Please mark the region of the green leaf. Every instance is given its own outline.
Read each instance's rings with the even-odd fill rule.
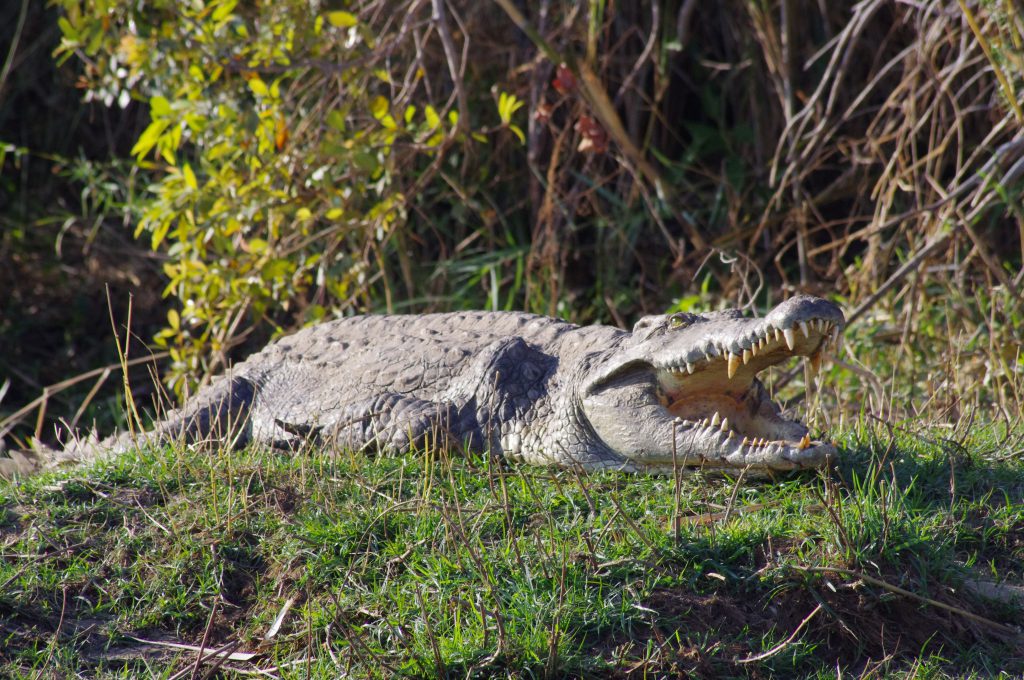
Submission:
[[[248,85],[252,92],[259,97],[265,97],[269,96],[269,91],[265,83],[259,77],[254,77],[248,81]]]
[[[62,16],[58,18],[58,24],[61,30],[64,39],[70,42],[78,42],[80,37],[78,30],[74,27],[66,17]]]
[[[186,185],[193,190],[198,190],[198,184],[196,176],[189,163],[184,163],[182,167],[183,175]]]
[[[383,96],[379,95],[371,101],[370,108],[371,113],[375,119],[379,120],[389,113],[389,101]]]
[[[140,136],[130,153],[140,159],[148,154],[151,149],[155,146],[171,122],[166,119],[159,119],[150,123]]]
[[[518,126],[514,125],[509,125],[508,127],[519,139],[521,144],[525,144],[526,140],[525,136],[522,130]]]
[[[156,251],[170,229],[172,220],[168,217],[162,221],[158,227],[153,232],[151,240],[151,249]]]
[[[429,128],[432,129],[439,127],[441,121],[438,113],[429,103],[424,109],[424,114],[426,122]]]
[[[157,95],[152,97],[149,100],[151,116],[156,117],[163,117],[168,115],[171,113],[171,109],[169,101],[164,96]]]
[[[237,4],[237,0],[226,0],[218,5],[211,15],[214,22],[219,22],[231,14]]]
[[[374,172],[379,166],[376,155],[363,151],[353,153],[353,160],[358,168],[366,172]]]
[[[524,105],[523,101],[518,100],[516,96],[502,91],[499,95],[498,108],[498,113],[503,125],[509,125],[513,114]]]
[[[326,118],[326,123],[331,127],[340,132],[344,133],[346,130],[345,116],[338,110],[336,109],[329,112]]]
[[[341,28],[347,28],[358,24],[358,19],[354,14],[344,11],[331,11],[326,14],[327,21],[333,26]]]

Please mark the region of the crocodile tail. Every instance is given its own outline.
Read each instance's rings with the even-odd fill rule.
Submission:
[[[31,475],[46,469],[54,468],[65,464],[78,462],[82,459],[76,452],[77,447],[70,446],[65,449],[58,449],[50,447],[33,437],[29,449],[8,449],[4,442],[0,442],[0,479],[10,479]]]
[[[16,477],[24,477],[35,473],[42,467],[47,456],[33,450],[8,450],[2,441],[0,444],[0,479],[12,479]]]
[[[157,445],[177,441],[201,443],[212,439],[231,443],[237,446],[244,445],[248,441],[247,422],[249,409],[254,399],[255,389],[252,383],[245,379],[238,378],[219,381],[208,387],[183,409],[170,414],[148,431],[123,432],[101,440],[93,432],[82,438],[73,438],[61,449],[52,448],[33,438],[29,449],[5,450],[4,443],[0,440],[0,478],[30,475],[44,470],[83,463],[124,453],[140,445]]]
[[[24,477],[48,470],[75,465],[123,453],[139,443],[149,441],[162,441],[166,438],[159,433],[139,433],[123,432],[100,440],[93,431],[86,436],[72,439],[61,449],[50,447],[35,437],[31,439],[28,449],[7,449],[3,441],[0,441],[0,479],[11,479],[15,477]]]

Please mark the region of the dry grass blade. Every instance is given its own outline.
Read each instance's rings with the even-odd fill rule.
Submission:
[[[169,352],[156,352],[146,356],[107,365],[78,375],[47,386],[43,390],[42,395],[0,420],[0,437],[9,432],[12,426],[20,422],[34,410],[39,407],[44,414],[49,398],[84,381],[109,375],[112,370],[122,368],[154,363],[168,357]],[[78,408],[80,412],[88,404],[84,404]],[[92,390],[90,394],[96,394]]]
[[[238,644],[237,640],[214,650],[210,650],[204,658],[209,659],[222,657],[231,661],[250,661],[260,656],[260,653],[241,652],[233,651]],[[167,641],[144,639],[131,635],[124,636],[144,645],[199,653],[201,650],[199,646]]]

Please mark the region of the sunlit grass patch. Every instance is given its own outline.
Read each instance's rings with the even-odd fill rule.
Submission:
[[[316,677],[413,675],[625,675],[641,670],[655,674],[833,674],[837,664],[855,674],[876,667],[903,674],[924,663],[941,676],[1004,669],[1021,647],[1011,628],[1022,610],[1011,600],[988,602],[964,587],[965,579],[1019,583],[1024,555],[1024,483],[1019,460],[993,461],[988,451],[1002,433],[985,430],[953,447],[934,429],[910,434],[864,423],[840,436],[845,459],[833,474],[760,482],[692,475],[681,479],[606,473],[579,476],[570,471],[509,465],[483,457],[415,456],[392,458],[284,454],[256,449],[229,454],[159,449],[0,487],[3,551],[0,570],[4,673],[30,675],[41,670],[111,677],[134,673],[173,674],[195,665],[199,647],[255,655],[222,660],[221,668],[299,678],[309,669]]]

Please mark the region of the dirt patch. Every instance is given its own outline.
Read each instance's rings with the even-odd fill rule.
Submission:
[[[830,578],[835,589],[793,581],[774,588],[773,595],[722,591],[705,595],[684,589],[663,588],[654,591],[642,604],[651,611],[648,627],[634,628],[628,636],[619,632],[598,642],[593,650],[618,666],[617,677],[636,677],[638,673],[678,673],[701,677],[719,677],[724,673],[758,677],[771,675],[772,658],[783,659],[782,667],[792,662],[792,644],[804,643],[797,654],[815,660],[816,667],[841,667],[857,673],[881,664],[913,663],[916,658],[950,649],[1001,647],[1012,652],[1004,661],[1004,671],[1024,670],[1024,641],[944,610],[854,582],[846,583]],[[956,600],[944,586],[936,586],[932,599],[969,610],[978,608],[972,603]],[[766,650],[781,645],[777,653],[758,659]],[[785,642],[796,632],[792,643]]]

